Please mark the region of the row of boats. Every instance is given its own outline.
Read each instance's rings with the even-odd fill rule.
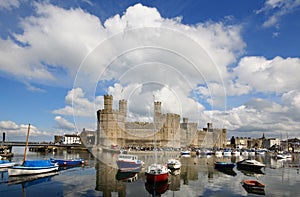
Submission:
[[[169,172],[172,170],[177,170],[181,168],[181,162],[177,159],[169,159],[164,165],[155,163],[150,165],[145,171],[146,179],[146,183],[158,183],[164,182],[168,180]],[[232,170],[236,165],[238,169],[250,171],[255,171],[253,172],[260,171],[266,165],[254,159],[245,159],[236,163],[232,163],[228,162],[218,161],[214,163],[216,169],[221,171],[226,170]],[[119,154],[117,161],[117,164],[120,172],[132,171],[139,172],[144,164],[144,162],[140,160],[139,161],[137,156],[128,154]],[[241,180],[241,184],[247,192],[252,193],[264,193],[265,184],[257,180]]]
[[[168,179],[169,171],[172,170],[176,170],[181,168],[181,162],[177,159],[172,158],[174,159],[169,159],[165,165],[161,164],[154,163],[149,166],[148,167],[145,172],[146,178],[147,181],[154,182],[158,182],[165,181]],[[143,161],[139,160],[137,156],[136,155],[126,154],[119,154],[118,156],[117,163],[118,169],[121,171],[140,171],[144,163]]]
[[[181,155],[184,156],[189,156],[193,155],[192,152],[195,155],[215,155],[216,157],[220,157],[225,156],[223,157],[238,156],[247,156],[264,155],[267,153],[269,154],[276,159],[287,159],[292,157],[292,155],[288,152],[281,151],[275,152],[271,152],[265,149],[256,149],[258,150],[252,149],[242,149],[244,150],[238,149],[232,149],[226,148],[228,149],[219,149],[215,150],[207,149],[203,149],[199,150],[199,149],[193,151],[189,150],[185,150],[180,152]]]
[[[56,171],[58,171],[59,167],[74,166],[83,165],[85,160],[81,159],[57,159],[51,158],[47,160],[25,160],[22,164],[18,164],[14,162],[11,162],[7,160],[0,160],[0,168],[8,168],[8,175],[11,176],[18,176],[29,175],[46,173]]]
[[[58,159],[51,158],[48,160],[27,160],[21,164],[17,164],[6,160],[0,160],[0,167],[4,168],[8,168],[8,176],[15,176],[37,174],[48,173],[54,171],[58,171],[59,166],[76,166],[84,164],[84,160],[80,159],[70,159],[72,160]],[[164,164],[160,164],[154,163],[147,167],[145,171],[147,185],[150,186],[154,185],[148,183],[160,183],[168,181],[168,177],[171,170],[176,170],[181,168],[181,162],[177,159],[170,159]],[[119,171],[124,172],[140,172],[144,163],[143,161],[139,160],[136,155],[124,154],[118,154],[117,164]],[[266,166],[264,164],[258,161],[251,159],[244,159],[244,160],[234,163],[219,161],[214,163],[216,169],[221,170],[228,169],[232,169],[236,166],[240,169],[251,171],[256,171]],[[244,188],[249,192],[258,191],[264,192],[265,185],[257,180],[242,180],[241,183]]]

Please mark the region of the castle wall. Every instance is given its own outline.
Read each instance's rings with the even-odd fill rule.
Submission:
[[[197,123],[191,123],[185,122],[180,124],[180,141],[181,147],[183,147],[190,146],[190,145],[192,142],[194,140],[198,125]]]
[[[202,130],[198,130],[196,135],[195,135],[194,139],[191,144],[191,146],[197,147],[208,148],[217,148],[215,147],[221,148],[225,148],[226,146],[226,129],[210,128]]]
[[[226,145],[226,130],[212,128],[212,124],[208,123],[208,128],[201,131],[197,131],[198,123],[189,123],[187,118],[183,118],[183,123],[180,123],[180,115],[171,113],[163,114],[161,112],[161,102],[154,102],[154,123],[144,122],[126,122],[127,110],[127,101],[123,100],[119,100],[119,110],[113,110],[113,97],[110,95],[104,95],[104,109],[98,110],[97,113],[97,120],[96,145],[102,145],[106,146],[117,145],[121,147],[130,146],[160,147],[172,147],[177,148],[190,146],[201,147],[201,146],[210,147],[220,146]]]

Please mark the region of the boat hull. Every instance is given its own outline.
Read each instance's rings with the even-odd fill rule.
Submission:
[[[215,168],[218,169],[231,169],[235,167],[235,164],[233,163],[219,162],[215,162]]]
[[[140,171],[140,170],[142,166],[142,162],[135,162],[121,161],[117,161],[117,165],[119,170],[124,172],[129,171]]]
[[[182,151],[180,154],[183,156],[190,156],[190,151]]]
[[[84,163],[84,161],[82,159],[70,160],[52,159],[51,160],[52,163],[56,163],[60,166],[74,166],[83,165]]]
[[[168,173],[158,174],[151,174],[146,172],[145,175],[146,173],[146,181],[151,182],[160,182],[168,180],[168,177],[169,173],[167,172]]]
[[[15,163],[7,161],[3,160],[5,161],[1,160],[0,161],[0,168],[7,168],[11,167],[15,165]]]
[[[256,165],[252,165],[240,163],[237,163],[237,168],[239,169],[251,171],[261,171],[261,169],[265,166]]]
[[[58,171],[58,166],[44,167],[29,167],[19,166],[15,166],[13,167],[8,169],[8,172],[9,176],[14,176],[27,175],[38,174],[50,172],[54,171]]]

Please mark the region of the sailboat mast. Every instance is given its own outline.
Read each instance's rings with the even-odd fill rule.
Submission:
[[[28,128],[26,139],[26,143],[24,151],[23,164],[25,162],[26,158],[26,153],[28,145],[28,141],[30,129],[30,125],[29,123]]]

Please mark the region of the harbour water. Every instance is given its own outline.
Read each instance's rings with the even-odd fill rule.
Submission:
[[[176,171],[171,173],[167,182],[156,185],[156,190],[153,190],[153,185],[149,185],[145,181],[144,169],[129,179],[124,179],[128,174],[120,173],[115,167],[115,161],[117,154],[105,152],[94,155],[86,152],[70,153],[64,151],[56,153],[28,153],[27,159],[41,159],[53,157],[60,158],[82,158],[86,161],[85,165],[72,168],[58,170],[58,173],[47,174],[43,177],[30,176],[24,177],[9,177],[6,169],[2,169],[0,173],[0,197],[9,196],[41,196],[45,197],[50,196],[152,196],[154,193],[161,196],[247,196],[300,196],[300,174],[299,170],[300,160],[300,154],[294,154],[293,159],[277,160],[272,157],[268,154],[262,155],[257,155],[253,158],[266,164],[261,173],[237,170],[236,166],[231,172],[222,172],[214,169],[214,161],[227,161],[236,162],[245,158],[241,156],[237,157],[221,157],[209,156],[183,157],[180,158],[182,166],[180,171]],[[242,186],[240,182],[245,179],[254,179],[263,182],[266,186],[263,194],[248,193]],[[160,154],[156,157],[151,153],[145,154],[138,154],[139,158],[145,162],[145,168],[156,159],[161,163],[166,162],[170,155],[166,154]],[[15,154],[12,160],[18,162],[22,160],[23,154]]]

